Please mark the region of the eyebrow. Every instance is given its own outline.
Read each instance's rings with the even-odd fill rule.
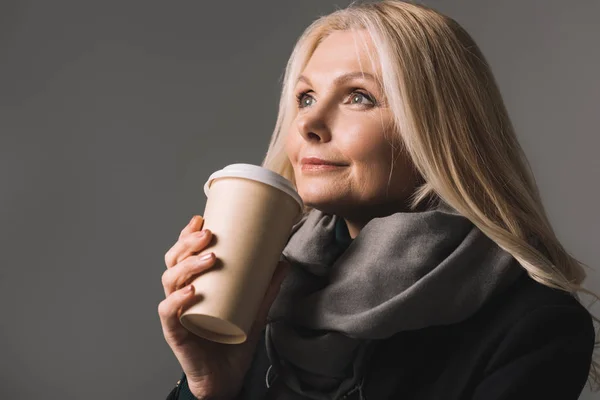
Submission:
[[[350,72],[352,73],[347,73],[335,78],[333,82],[336,85],[340,85],[357,78],[364,78],[368,80],[371,80],[377,84],[377,80],[373,74],[366,72]],[[311,86],[312,85],[309,79],[303,75],[300,75],[297,80],[297,83],[301,81]]]

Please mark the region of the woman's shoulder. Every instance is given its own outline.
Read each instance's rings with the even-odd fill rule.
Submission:
[[[457,337],[468,337],[473,340],[472,345],[479,346],[482,351],[486,348],[485,352],[495,351],[502,343],[506,344],[512,341],[542,343],[545,339],[548,343],[558,338],[577,337],[584,340],[583,346],[591,351],[595,338],[595,331],[591,314],[580,302],[575,296],[565,291],[553,288],[540,283],[523,273],[521,277],[501,293],[497,294],[485,303],[478,312],[463,322],[447,327],[438,327],[445,332],[451,332]]]
[[[573,398],[581,392],[587,378],[595,345],[596,334],[591,314],[576,297],[562,290],[551,288],[525,276],[515,287],[499,296],[487,309],[490,329],[495,335],[494,341],[490,341],[485,362],[481,372],[483,379],[477,390],[481,398],[489,398],[488,393],[507,393],[512,390],[521,395],[537,393],[542,398]]]
[[[573,315],[581,324],[593,329],[593,321],[590,313],[573,294],[537,282],[525,273],[512,285],[503,292],[494,297],[480,310],[481,318],[486,319],[492,318],[499,323],[503,321],[511,326],[523,320],[540,318],[545,315],[552,314],[556,317],[568,315]]]
[[[473,356],[482,361],[482,376],[499,376],[505,374],[517,376],[522,373],[523,379],[538,377],[544,371],[551,375],[548,370],[562,371],[564,379],[572,379],[572,388],[584,383],[590,365],[595,343],[595,330],[591,314],[573,294],[539,283],[524,273],[512,286],[494,298],[487,304],[472,318],[463,325],[476,343],[471,349]],[[522,372],[529,368],[530,372]]]
[[[422,394],[421,398],[471,398],[480,399],[513,398],[573,398],[572,393],[581,391],[589,370],[595,337],[592,317],[585,307],[569,293],[543,285],[524,274],[514,284],[492,298],[476,313],[464,321],[449,325],[439,325],[413,331],[401,332],[377,344],[373,357],[374,365],[396,365],[388,373],[378,368],[369,373],[369,380],[382,387],[400,376],[405,377],[403,384],[393,389],[407,395],[418,392]],[[555,391],[563,397],[521,397],[517,394],[540,391],[540,382],[546,382],[544,392]],[[491,393],[504,393],[511,387],[517,392],[513,397],[496,397]],[[547,383],[548,378],[559,375],[562,386]]]
[[[442,364],[453,359],[460,363],[467,362],[477,365],[487,364],[492,369],[495,363],[495,357],[506,360],[518,356],[519,352],[526,352],[548,346],[557,351],[579,352],[584,359],[593,351],[595,331],[591,314],[574,296],[566,292],[546,286],[537,282],[524,273],[519,279],[501,293],[494,296],[473,315],[464,321],[449,325],[439,325],[413,331],[401,332],[379,343],[377,353],[383,353],[382,357],[393,357],[398,347],[403,353],[413,348],[424,348],[429,355],[437,357]]]

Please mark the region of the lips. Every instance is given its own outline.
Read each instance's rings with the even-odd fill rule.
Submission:
[[[309,165],[316,166],[320,165],[337,166],[343,166],[348,165],[343,163],[331,160],[323,159],[316,157],[306,157],[301,159],[301,165]]]

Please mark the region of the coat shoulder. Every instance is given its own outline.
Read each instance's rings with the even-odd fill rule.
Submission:
[[[494,331],[501,334],[493,355],[490,359],[486,369],[490,371],[497,369],[503,363],[510,362],[511,358],[519,357],[523,354],[536,351],[544,347],[556,346],[557,342],[562,342],[563,349],[555,348],[556,351],[578,352],[591,355],[594,349],[596,335],[592,315],[573,294],[538,283],[526,275],[515,287],[503,294],[490,305],[486,318],[490,318],[495,315],[489,324],[495,327]]]
[[[524,273],[517,282],[505,291],[489,301],[477,314],[473,319],[475,323],[484,321],[498,330],[510,330],[521,321],[528,320],[543,320],[545,315],[552,315],[556,318],[576,316],[579,325],[574,328],[593,329],[593,319],[589,312],[573,294],[541,284]]]
[[[413,331],[401,332],[380,342],[375,349],[370,367],[367,371],[367,392],[376,398],[401,397],[416,399],[428,399],[439,398],[454,399],[471,398],[476,387],[489,375],[502,366],[510,364],[520,357],[545,346],[544,355],[550,347],[562,354],[578,352],[576,364],[584,369],[589,366],[589,357],[593,349],[595,333],[590,313],[572,294],[537,283],[524,273],[515,283],[493,297],[472,316],[457,324],[434,326]],[[579,370],[577,378],[585,374]]]

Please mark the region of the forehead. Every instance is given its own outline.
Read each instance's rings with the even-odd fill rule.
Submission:
[[[368,32],[364,30],[352,31],[334,31],[323,40],[316,48],[305,68],[303,74],[310,75],[311,73],[320,74],[325,72],[334,74],[342,72],[352,72],[361,71],[370,73],[379,76],[379,63],[373,42]]]

